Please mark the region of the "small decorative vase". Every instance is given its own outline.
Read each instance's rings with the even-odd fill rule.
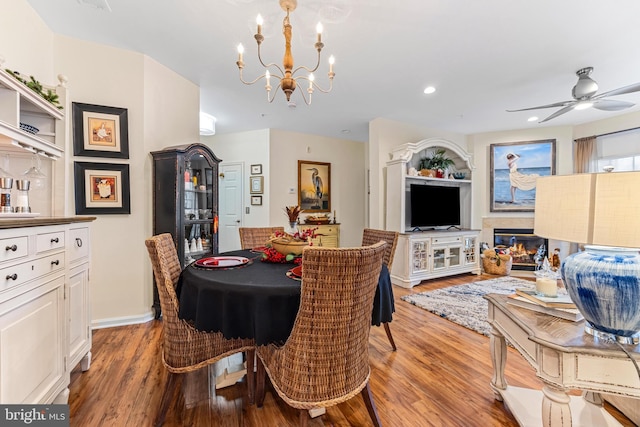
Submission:
[[[290,221],[289,224],[289,228],[287,231],[288,234],[292,234],[292,235],[298,232],[298,222],[296,221]]]
[[[561,268],[561,274],[571,298],[588,323],[585,330],[596,335],[600,332],[614,335],[619,342],[632,342],[637,340],[640,329],[640,310],[637,305],[640,300],[640,250],[629,248],[619,248],[596,246],[586,246],[585,251],[572,254],[563,261]]]

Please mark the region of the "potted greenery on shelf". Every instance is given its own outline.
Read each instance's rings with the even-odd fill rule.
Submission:
[[[454,165],[455,164],[453,160],[445,155],[445,149],[437,149],[431,156],[420,159],[419,166],[421,175],[426,176],[444,178],[446,169]]]

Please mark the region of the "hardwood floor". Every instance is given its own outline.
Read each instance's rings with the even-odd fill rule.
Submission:
[[[517,426],[517,422],[501,402],[496,401],[489,385],[492,373],[488,338],[400,300],[403,295],[490,278],[486,276],[462,275],[440,280],[428,281],[410,290],[394,287],[396,311],[390,327],[399,351],[393,352],[382,327],[372,327],[370,339],[371,388],[383,426],[423,426],[464,427]],[[78,366],[72,373],[69,399],[71,426],[151,426],[168,377],[161,361],[161,340],[162,322],[155,320],[146,324],[94,330],[91,370],[81,373]],[[247,405],[245,381],[218,391],[215,396],[209,396],[207,368],[185,376],[175,395],[164,426],[214,426],[231,427],[296,426],[298,422],[297,411],[289,407],[268,388],[263,409]],[[309,421],[309,426],[371,426],[363,399],[359,395],[349,401],[328,409],[326,415]],[[509,385],[538,388],[542,385],[527,362],[510,347],[505,374]],[[634,425],[612,407],[606,406],[625,427]]]

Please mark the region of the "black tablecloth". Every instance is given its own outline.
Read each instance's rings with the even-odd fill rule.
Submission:
[[[285,273],[295,265],[261,262],[261,255],[247,251],[232,251],[223,255],[243,256],[253,260],[250,264],[239,268],[223,269],[202,269],[191,264],[182,271],[176,290],[180,302],[179,317],[186,320],[193,321],[196,328],[205,331],[221,331],[226,338],[255,338],[257,345],[272,343],[280,344],[285,342],[291,332],[299,306],[301,282],[287,277]],[[372,313],[372,324],[378,326],[382,323],[391,321],[394,310],[394,302],[389,273],[384,265],[379,280]]]

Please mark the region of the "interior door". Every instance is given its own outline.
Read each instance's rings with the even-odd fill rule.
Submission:
[[[219,241],[219,251],[222,252],[239,249],[241,248],[238,229],[241,224],[243,205],[243,163],[221,163],[219,170],[219,233],[218,237]]]

